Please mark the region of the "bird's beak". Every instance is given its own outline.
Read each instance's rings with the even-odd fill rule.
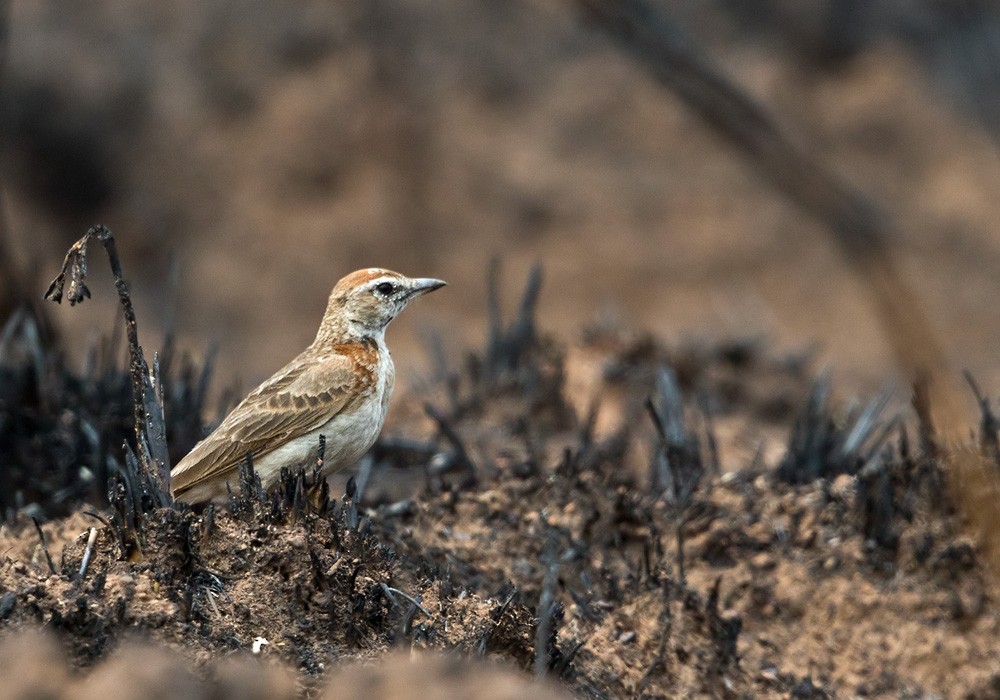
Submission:
[[[417,278],[411,279],[410,290],[408,297],[411,298],[422,295],[440,288],[446,286],[446,282],[438,279],[428,278]]]

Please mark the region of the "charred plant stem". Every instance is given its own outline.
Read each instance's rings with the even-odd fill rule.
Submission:
[[[967,370],[962,373],[973,393],[980,409],[980,444],[985,453],[1000,467],[1000,441],[998,441],[998,430],[1000,430],[1000,422],[990,406],[990,400],[982,393],[971,372]]]
[[[42,550],[44,554],[51,574],[55,574],[56,570],[53,561],[49,552],[44,534],[37,519],[33,517],[31,517],[40,540]]]
[[[415,598],[396,588],[391,587],[382,582],[381,587],[387,596],[395,605],[395,597],[399,596],[407,601],[418,610],[427,617],[430,618],[431,616],[430,612],[422,606],[420,600]]]
[[[536,631],[534,669],[535,676],[540,679],[546,676],[549,668],[550,645],[555,607],[555,587],[557,578],[558,560],[554,539],[550,539],[545,557],[546,569],[538,607],[538,621]]]
[[[163,506],[169,502],[169,465],[166,455],[165,432],[162,425],[162,415],[158,416],[157,425],[152,425],[146,404],[157,408],[156,399],[150,383],[149,369],[138,341],[137,321],[127,284],[123,275],[114,237],[107,226],[95,225],[71,247],[66,256],[60,273],[49,286],[44,298],[60,303],[68,280],[67,298],[72,306],[91,296],[86,284],[87,266],[87,245],[92,238],[97,238],[103,245],[107,253],[115,285],[123,311],[130,354],[130,375],[133,398],[133,414],[137,456],[154,493],[152,494],[158,505]]]
[[[78,578],[82,580],[86,574],[91,558],[94,546],[96,541],[97,531],[97,527],[91,527],[89,533],[88,539],[81,564],[78,574]]]
[[[444,415],[428,402],[424,406],[426,414],[435,421],[441,433],[451,445],[455,453],[458,465],[466,471],[467,475],[466,481],[461,485],[465,488],[473,486],[478,482],[475,466],[468,454],[463,442]]]
[[[493,623],[480,640],[477,649],[479,656],[485,655],[491,638],[495,632],[499,627],[502,620],[515,596],[515,592],[511,592],[504,601],[494,617]]]

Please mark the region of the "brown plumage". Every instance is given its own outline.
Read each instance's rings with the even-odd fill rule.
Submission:
[[[325,474],[351,465],[371,447],[381,428],[394,382],[394,367],[383,337],[387,325],[415,297],[445,285],[441,280],[409,278],[378,268],[357,271],[341,279],[333,290],[317,337],[307,349],[252,392],[171,471],[171,486],[175,499],[195,504],[224,497],[227,482],[234,483],[237,465],[250,452],[265,489],[277,480],[281,467],[302,463],[316,448],[320,433],[326,436]]]

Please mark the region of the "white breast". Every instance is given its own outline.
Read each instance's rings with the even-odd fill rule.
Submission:
[[[383,426],[395,380],[394,364],[382,338],[377,338],[379,363],[376,374],[377,380],[364,397],[310,433],[289,441],[271,452],[258,458],[255,465],[265,489],[274,484],[279,477],[281,468],[301,464],[315,457],[320,434],[325,435],[324,475],[350,467],[369,450],[377,438]]]

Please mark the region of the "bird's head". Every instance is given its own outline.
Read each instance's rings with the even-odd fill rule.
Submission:
[[[342,278],[333,289],[317,340],[339,336],[346,338],[376,337],[383,333],[388,324],[416,297],[445,286],[445,281],[429,278],[410,278],[388,270],[377,268],[370,268],[356,271]]]

